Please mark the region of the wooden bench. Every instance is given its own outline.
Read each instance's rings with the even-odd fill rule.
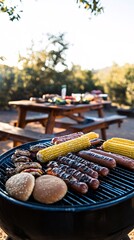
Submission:
[[[11,140],[14,142],[13,146],[16,146],[20,144],[32,141],[36,141],[40,139],[50,139],[54,137],[56,135],[52,134],[44,134],[36,132],[30,130],[24,129],[10,125],[10,124],[2,122],[0,122],[0,141]]]
[[[70,125],[69,129],[65,132],[68,133],[68,134],[74,132],[81,131],[85,133],[99,129],[101,130],[101,135],[102,139],[106,140],[107,139],[106,134],[106,129],[109,128],[110,125],[114,124],[118,124],[118,127],[120,127],[122,122],[123,122],[123,120],[127,118],[126,116],[112,115],[114,116],[110,116],[102,118],[87,118],[87,121],[83,123],[79,124],[76,124]],[[88,121],[89,119],[89,123]]]
[[[121,124],[126,117],[127,116],[112,115],[114,116],[111,116],[103,118],[88,118],[87,117],[86,122],[77,124],[66,123],[60,122],[56,124],[59,124],[61,128],[61,126],[67,127],[68,126],[67,130],[54,134],[44,134],[25,129],[24,129],[10,125],[10,124],[2,122],[0,122],[0,141],[8,140],[12,140],[14,143],[13,147],[14,146],[16,146],[22,143],[33,141],[36,141],[42,139],[50,139],[54,137],[56,135],[58,136],[67,134],[79,131],[83,131],[85,133],[99,129],[101,130],[102,139],[106,140],[106,129],[112,124],[118,124],[119,128],[121,125]]]
[[[32,115],[26,116],[25,123],[24,122],[24,127],[29,123],[34,122],[38,122],[44,127],[45,127],[48,117],[48,115],[46,114],[37,114],[35,115],[36,114]],[[17,120],[14,120],[13,123],[14,126],[17,126]]]

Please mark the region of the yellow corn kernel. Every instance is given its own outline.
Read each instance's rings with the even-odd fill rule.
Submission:
[[[89,140],[95,139],[99,137],[99,134],[94,132],[90,132],[83,135],[86,136],[87,136]]]
[[[70,152],[76,152],[89,147],[91,144],[89,139],[88,136],[83,135],[79,137],[78,138],[66,141],[67,142],[59,143],[59,144],[48,147],[37,152],[37,159],[42,162],[45,162],[56,159],[59,156],[64,156]]]
[[[134,141],[132,140],[127,139],[123,138],[119,138],[115,137],[113,138],[111,138],[110,141],[115,142],[122,144],[134,146]]]
[[[126,156],[132,158],[134,158],[134,146],[126,145],[120,143],[109,141],[111,140],[108,140],[104,142],[102,146],[104,150],[110,152]]]

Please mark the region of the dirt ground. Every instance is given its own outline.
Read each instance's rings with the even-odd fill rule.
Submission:
[[[116,125],[115,124],[110,126],[108,130],[107,128],[107,139],[113,137],[121,137],[129,139],[134,140],[134,118],[128,118],[126,119],[125,119],[121,127],[120,128]],[[0,111],[0,121],[10,123],[12,124],[14,119],[15,121],[17,118],[17,112],[14,110],[10,111]],[[11,146],[13,146],[11,141],[1,141],[0,144],[0,154],[1,154],[7,151],[13,147]],[[38,132],[42,132],[43,133],[44,131],[43,127],[38,123],[31,123],[26,126],[27,129],[31,129]],[[113,109],[106,110],[105,108],[105,116],[114,115],[116,115],[117,114],[115,110]],[[0,240],[2,240],[6,239],[6,235],[0,228]],[[85,114],[88,116],[98,116],[95,114],[97,113],[93,111]],[[134,229],[129,235],[130,239],[133,240],[134,240]],[[100,133],[98,129],[96,132]],[[55,130],[56,132],[56,129]]]

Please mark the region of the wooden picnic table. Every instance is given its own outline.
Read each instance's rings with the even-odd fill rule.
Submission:
[[[25,122],[26,116],[28,112],[35,112],[48,114],[45,129],[45,133],[48,134],[52,134],[55,126],[56,119],[59,118],[67,117],[76,121],[78,123],[77,124],[85,120],[82,114],[91,110],[95,110],[98,112],[98,116],[99,118],[103,118],[104,117],[103,106],[107,104],[110,104],[110,101],[92,102],[88,104],[78,104],[76,105],[74,104],[58,105],[46,103],[38,103],[33,101],[27,100],[20,100],[18,101],[11,101],[10,100],[9,105],[14,106],[18,111],[18,115],[17,126],[21,128],[25,128]],[[66,129],[70,126],[69,122],[67,125],[66,123]]]

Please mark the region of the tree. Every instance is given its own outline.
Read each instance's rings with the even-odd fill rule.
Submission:
[[[126,80],[127,84],[127,89],[126,93],[128,101],[132,108],[134,108],[134,67],[129,67],[125,75]]]
[[[103,12],[104,9],[102,5],[101,4],[101,0],[87,0],[89,1],[85,0],[77,0],[77,4],[82,4],[83,5],[85,9],[89,10],[90,13],[96,15],[97,15]]]
[[[2,109],[6,109],[8,105],[8,100],[9,102],[12,96],[12,91],[14,84],[14,69],[11,67],[4,65],[0,65],[0,108]]]
[[[20,13],[23,11],[21,10],[16,9],[18,8],[18,5],[13,5],[12,7],[10,3],[9,7],[8,4],[6,0],[0,0],[0,12],[7,13],[9,17],[10,20],[12,21],[16,19],[17,20],[21,19],[20,18]],[[18,0],[18,2],[21,2],[21,0]]]
[[[88,9],[90,13],[96,15],[100,13],[104,10],[102,5],[101,4],[101,0],[76,0],[76,3],[80,6],[78,7],[84,6],[84,7],[87,11]],[[18,5],[8,6],[7,1],[5,0],[0,0],[0,11],[8,14],[11,21],[15,20],[19,20],[20,18],[20,14],[22,11],[23,10],[18,10]],[[18,0],[18,2],[21,2],[21,0]]]
[[[21,100],[22,96],[22,91],[26,98],[29,98],[31,93],[31,96],[41,96],[45,93],[53,93],[57,90],[59,94],[60,92],[61,86],[61,82],[59,82],[59,79],[61,79],[61,75],[59,67],[66,67],[66,62],[65,53],[68,48],[69,43],[64,40],[64,33],[61,33],[56,36],[49,34],[48,35],[48,45],[43,49],[39,51],[34,51],[34,42],[29,50],[26,57],[19,56],[19,62],[21,69],[17,76],[15,80],[15,84],[18,89],[19,86],[19,93],[20,91],[19,97]],[[56,90],[56,86],[59,88],[57,89]]]

